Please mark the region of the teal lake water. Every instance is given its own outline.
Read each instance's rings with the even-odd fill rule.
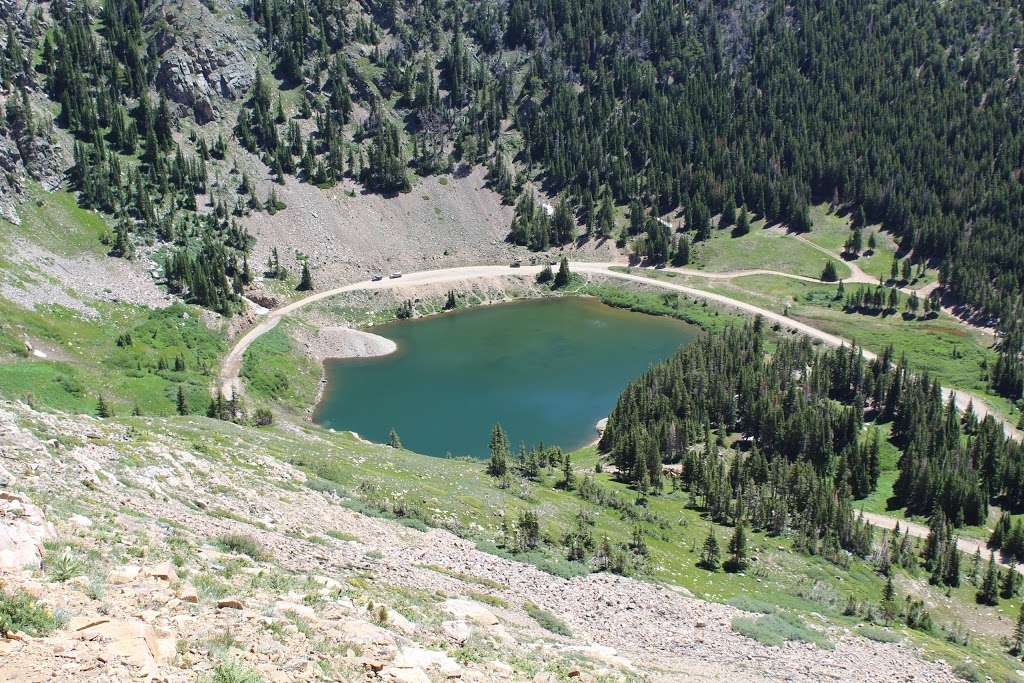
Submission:
[[[375,327],[372,331],[395,341],[399,349],[393,354],[377,358],[333,360],[326,363],[327,386],[313,418],[321,426],[354,431],[372,441],[385,442],[390,429],[395,427],[405,447],[424,454],[486,457],[491,426],[500,421],[514,446],[542,442],[571,450],[596,439],[595,422],[608,414],[626,383],[695,338],[698,328],[670,319],[629,312],[583,298],[549,298],[491,306]]]

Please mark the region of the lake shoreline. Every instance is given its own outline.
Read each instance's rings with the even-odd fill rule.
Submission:
[[[316,395],[312,405],[307,412],[311,422],[317,406],[322,399],[327,380],[325,361],[341,359],[377,357],[389,355],[397,351],[397,344],[392,340],[365,330],[341,326],[329,326],[318,329],[304,341],[306,355],[318,363],[320,367],[320,375]]]

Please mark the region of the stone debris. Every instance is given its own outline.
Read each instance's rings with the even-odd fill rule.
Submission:
[[[1,681],[210,681],[218,667],[233,666],[269,682],[344,681],[464,682],[582,680],[692,680],[889,681],[894,670],[906,681],[955,681],[947,663],[926,661],[909,645],[880,643],[832,628],[833,651],[795,643],[773,649],[732,632],[730,624],[738,609],[698,600],[681,591],[620,576],[596,574],[565,580],[529,566],[478,551],[473,543],[436,528],[424,533],[384,519],[365,517],[304,486],[305,475],[242,444],[230,458],[219,459],[164,434],[141,446],[128,440],[123,426],[90,418],[37,413],[20,404],[0,402],[0,448],[19,489],[56,501],[75,500],[76,512],[43,511],[31,503],[34,495],[0,492],[1,529],[31,527],[31,562],[5,570],[3,590],[26,590],[68,618],[64,625],[42,638],[15,632],[0,642]],[[77,575],[63,582],[52,581],[38,563],[41,539],[65,540],[83,566]],[[257,561],[239,552],[222,552],[212,541],[228,533],[255,538],[274,558]],[[561,617],[573,635],[560,637],[544,629],[522,609],[528,601]],[[21,426],[30,422],[39,434],[73,434],[86,441],[68,449]],[[461,577],[486,577],[496,582],[487,604],[476,599],[481,585]],[[306,432],[284,425],[297,439]]]

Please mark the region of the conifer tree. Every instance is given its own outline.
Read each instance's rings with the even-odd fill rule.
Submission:
[[[306,258],[303,263],[300,281],[297,288],[300,291],[312,291],[314,288],[312,277],[308,261]]]
[[[560,483],[561,488],[568,490],[572,490],[575,485],[575,478],[569,453],[564,453],[562,460],[562,480]]]
[[[102,393],[98,397],[96,413],[98,418],[108,418],[113,417],[113,412]]]
[[[733,573],[740,572],[746,569],[747,565],[746,544],[746,538],[744,526],[742,522],[738,522],[735,527],[733,534],[729,542],[728,549],[730,556],[728,560],[724,563],[724,569],[728,572]]]
[[[1000,597],[1007,599],[1013,598],[1016,594],[1018,581],[1017,582],[1018,573],[1015,567],[1011,566],[1002,572],[1002,579],[1000,585]]]
[[[400,449],[403,447],[399,436],[397,432],[394,428],[390,428],[388,436],[388,445],[395,449]]]
[[[1021,656],[1024,652],[1024,604],[1022,604],[1019,611],[1013,635],[1012,643],[1009,652],[1015,656]]]
[[[489,446],[490,452],[490,456],[487,467],[487,473],[492,476],[499,478],[505,476],[508,470],[509,450],[509,445],[507,437],[500,424],[496,423],[493,427]]]
[[[176,407],[178,415],[189,415],[189,409],[184,391],[182,385],[179,385],[177,389]]]
[[[998,571],[995,560],[994,553],[992,551],[984,578],[980,587],[976,594],[976,601],[980,604],[992,606],[998,604]]]
[[[562,257],[559,265],[559,269],[554,279],[553,286],[556,289],[562,288],[568,284],[571,276],[567,259],[566,257]]]
[[[709,532],[704,542],[702,550],[701,556],[698,562],[699,567],[709,571],[714,572],[718,570],[720,562],[720,552],[717,538],[714,531],[714,527],[709,527]]]
[[[892,575],[887,577],[886,583],[883,589],[881,604],[881,609],[883,617],[886,623],[890,623],[896,616],[896,595],[895,588],[892,581]]]
[[[820,278],[823,282],[835,282],[838,278],[837,270],[833,261],[829,259],[826,263]]]

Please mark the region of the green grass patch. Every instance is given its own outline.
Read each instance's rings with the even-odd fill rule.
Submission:
[[[858,634],[873,641],[884,643],[895,643],[902,642],[904,639],[900,634],[889,629],[870,625],[865,625],[858,630]]]
[[[259,541],[249,536],[238,534],[225,534],[218,537],[215,542],[216,546],[225,551],[233,552],[245,555],[256,561],[265,561],[270,559],[270,554]]]
[[[508,586],[500,582],[487,578],[471,574],[450,569],[442,566],[431,564],[422,564],[418,566],[455,578],[466,583],[470,583],[497,590],[506,590]]]
[[[821,275],[828,257],[814,247],[796,239],[779,228],[765,229],[764,220],[752,222],[750,232],[743,236],[733,237],[730,230],[713,230],[710,239],[695,243],[691,251],[691,262],[688,267],[713,272],[723,272],[756,269],[764,269],[817,278]],[[846,278],[850,271],[838,256],[834,260],[839,278]]]
[[[315,399],[321,368],[298,350],[287,331],[291,325],[298,324],[291,321],[284,321],[260,337],[246,350],[240,374],[246,381],[247,392],[254,398],[285,405],[294,409],[301,409],[312,405]]]
[[[125,304],[97,306],[100,315],[91,319],[68,309],[55,306],[28,311],[0,299],[0,340],[10,340],[3,346],[24,348],[26,340],[60,350],[57,357],[45,359],[17,354],[0,358],[0,396],[13,399],[28,399],[38,406],[74,412],[93,413],[101,393],[119,415],[129,414],[136,406],[145,415],[175,415],[178,386],[182,387],[191,413],[204,413],[208,402],[208,387],[226,346],[220,333],[210,329],[202,321],[198,309],[179,304],[158,311]]]
[[[531,602],[525,602],[523,607],[527,614],[537,622],[540,626],[553,633],[571,638],[572,633],[568,626],[559,618],[551,612],[540,607]]]
[[[781,646],[787,641],[799,641],[811,643],[823,649],[833,649],[833,644],[822,634],[806,626],[798,616],[786,613],[774,613],[755,618],[737,617],[732,620],[732,627],[735,632],[769,646]]]

